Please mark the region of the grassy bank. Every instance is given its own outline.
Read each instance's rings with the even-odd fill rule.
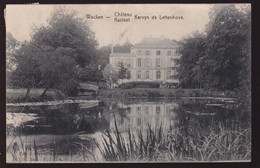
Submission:
[[[6,102],[8,103],[12,103],[29,102],[39,102],[48,101],[59,100],[63,98],[64,97],[61,93],[55,92],[55,91],[51,89],[47,91],[45,96],[44,97],[40,97],[44,90],[45,89],[41,88],[31,89],[29,97],[26,98],[26,89],[20,88],[22,89],[6,89]]]
[[[126,89],[122,89],[116,88],[118,89],[105,89],[99,90],[98,95],[100,98],[105,99],[118,99],[141,98],[169,98],[192,97],[233,97],[235,93],[231,92],[225,92],[225,93],[213,91],[208,91],[201,89],[179,89],[157,88],[140,88]],[[25,97],[26,93],[26,89],[7,89],[6,97],[7,103],[30,102],[38,102],[47,101],[60,100],[65,98],[66,97],[62,94],[58,92],[51,89],[47,91],[46,95],[44,97],[40,97],[40,96],[44,90],[45,89],[38,88],[36,89],[32,89],[28,98]]]
[[[202,89],[169,89],[165,88],[161,89],[157,88],[135,88],[131,89],[120,89],[106,90],[102,90],[99,92],[99,96],[102,97],[112,98],[116,99],[121,98],[119,99],[126,98],[156,98],[160,97],[165,98],[170,98],[189,97],[228,97],[232,95],[233,94],[229,92],[221,93],[223,92],[210,91],[206,91]]]

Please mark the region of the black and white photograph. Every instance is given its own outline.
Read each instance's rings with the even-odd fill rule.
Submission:
[[[251,3],[240,3],[193,4],[47,4],[6,4],[5,15],[6,43],[6,163],[163,163],[230,162],[251,162],[252,145],[251,78]]]

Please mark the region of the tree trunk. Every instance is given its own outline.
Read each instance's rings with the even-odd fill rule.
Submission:
[[[43,98],[48,90],[50,88],[48,87],[46,88],[45,89],[43,93],[42,93],[40,97]]]
[[[26,94],[26,98],[28,98],[30,94],[31,88],[27,88]]]

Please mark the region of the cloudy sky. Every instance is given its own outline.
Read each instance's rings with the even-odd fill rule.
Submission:
[[[113,42],[115,44],[120,43],[120,44],[124,43],[127,39],[134,44],[146,37],[158,37],[163,36],[172,39],[180,40],[182,38],[190,35],[196,31],[202,32],[205,30],[205,26],[209,21],[208,12],[213,5],[209,4],[158,4],[144,5],[140,4],[136,5],[117,4],[115,5],[66,5],[67,8],[78,11],[78,16],[86,19],[86,14],[102,16],[105,19],[98,19],[92,20],[91,28],[95,33],[96,38],[98,41],[100,46],[106,45]],[[46,25],[47,20],[59,5],[8,5],[6,11],[6,31],[12,33],[15,38],[20,41],[26,40],[30,40],[30,36],[34,27],[38,27],[42,25]],[[132,14],[129,22],[114,22],[114,18],[128,18],[130,17],[119,17],[114,15],[117,13],[125,13]],[[180,16],[184,19],[173,19],[163,20],[159,18],[159,15],[164,16]],[[134,19],[135,15],[142,16],[149,16],[149,19],[145,20],[138,19]],[[158,16],[155,20],[151,19],[152,16]]]

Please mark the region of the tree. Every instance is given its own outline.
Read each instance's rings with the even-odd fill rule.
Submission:
[[[39,68],[40,64],[39,59],[39,55],[42,55],[41,51],[30,43],[31,42],[23,42],[21,46],[13,55],[15,61],[16,69],[11,73],[10,78],[11,81],[13,86],[23,87],[27,88],[26,97],[28,97],[30,93],[31,88],[33,88],[37,87],[41,79],[40,77],[41,75]]]
[[[118,78],[122,80],[122,84],[123,82],[124,79],[128,79],[129,77],[127,74],[128,70],[123,63],[124,62],[120,62],[118,66],[119,68],[118,74]]]
[[[27,87],[27,96],[28,96],[32,87],[45,87],[45,89],[41,96],[44,96],[49,88],[57,89],[62,91],[67,95],[75,95],[78,91],[77,87],[78,87],[79,80],[77,71],[77,67],[86,68],[91,63],[95,61],[97,41],[94,38],[94,33],[89,29],[89,24],[86,20],[76,17],[76,13],[69,11],[65,8],[60,8],[55,11],[48,21],[47,26],[42,26],[35,29],[32,35],[32,40],[23,44],[19,50],[14,54],[17,67],[16,71],[12,75],[14,83],[22,87]]]
[[[12,34],[8,32],[6,35],[6,76],[7,86],[13,85],[12,84],[10,80],[10,77],[12,73],[16,68],[15,59],[14,55],[17,50],[18,50],[20,46],[20,42],[19,42],[14,38]]]
[[[40,60],[40,64],[39,68],[41,75],[41,82],[40,82],[45,88],[45,89],[41,96],[43,97],[49,88],[54,88],[60,90],[67,95],[76,95],[78,91],[77,89],[78,83],[76,79],[77,79],[76,68],[75,70],[76,64],[74,59],[72,58],[76,56],[76,55],[72,48],[68,48],[59,47],[55,49],[53,48],[52,48],[42,53],[42,56]]]
[[[243,12],[240,11],[232,5],[220,9],[219,12],[215,12],[216,14],[209,29],[208,34],[206,40],[206,54],[200,61],[202,72],[203,79],[202,80],[207,88],[215,88],[221,90],[233,90],[239,87],[241,78],[238,76],[243,68],[240,60],[246,56],[243,54],[243,47],[248,38],[248,29],[250,26],[248,23],[248,19]]]
[[[59,47],[70,48],[75,52],[75,58],[76,64],[82,67],[86,67],[94,58],[96,54],[97,41],[95,40],[95,36],[93,31],[89,28],[89,22],[84,18],[80,18],[76,17],[76,11],[70,11],[65,8],[58,8],[49,19],[47,26],[43,26],[39,28],[37,28],[32,36],[32,41],[40,46],[50,46],[55,49]]]
[[[200,74],[201,74],[200,70],[199,59],[205,55],[205,35],[198,33],[194,33],[193,36],[185,39],[181,42],[181,46],[178,50],[178,52],[183,56],[177,61],[179,65],[178,72],[181,86],[184,87],[192,88],[196,88],[200,87],[201,81],[200,83],[201,78]]]
[[[114,87],[114,83],[117,83],[118,77],[118,72],[111,64],[107,64],[103,71],[102,71],[104,78],[109,85],[111,89],[113,85]]]

